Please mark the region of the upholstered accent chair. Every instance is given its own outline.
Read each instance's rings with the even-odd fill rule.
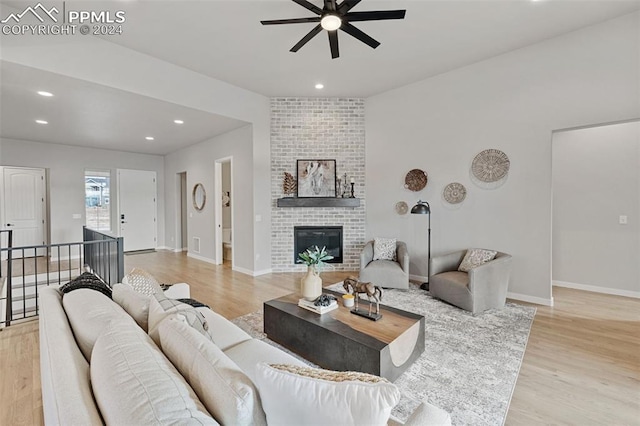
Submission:
[[[497,251],[495,258],[479,266],[474,267],[467,272],[460,272],[458,268],[468,250],[460,250],[449,254],[432,257],[429,268],[429,290],[432,296],[475,314],[494,308],[502,308],[505,304],[511,268],[512,255]]]
[[[396,260],[373,260],[374,254],[373,241],[369,241],[365,245],[360,255],[360,267],[359,280],[365,282],[371,282],[375,285],[386,288],[408,289],[409,285],[409,256],[406,243],[399,241],[396,242]]]

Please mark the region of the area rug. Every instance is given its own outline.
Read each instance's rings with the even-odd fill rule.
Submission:
[[[409,290],[385,289],[382,304],[425,315],[425,352],[394,382],[401,390],[402,398],[391,414],[404,422],[421,401],[427,401],[448,411],[454,425],[500,425],[504,423],[525,350],[530,330],[536,310],[532,307],[509,303],[502,310],[490,310],[477,316],[435,299],[415,285],[411,285]],[[264,339],[267,343],[278,346],[263,334],[262,312],[258,311],[239,318],[233,321],[255,338]],[[344,293],[341,282],[326,288]]]

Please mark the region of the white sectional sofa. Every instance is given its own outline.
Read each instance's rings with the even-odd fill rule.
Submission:
[[[195,308],[205,319],[205,332],[199,331],[187,323],[184,315],[170,312],[163,318],[153,297],[141,296],[119,284],[114,287],[114,301],[94,290],[78,289],[63,295],[57,287],[43,288],[40,294],[40,355],[44,419],[46,425],[71,425],[216,424],[233,425],[318,424],[401,424],[388,417],[400,394],[392,383],[331,382],[325,378],[311,378],[278,369],[285,364],[288,369],[308,369],[303,362],[269,344],[253,338],[229,321],[206,307]],[[420,425],[450,425],[449,414],[424,402],[406,423]],[[188,285],[179,283],[164,293],[171,298],[189,297]],[[296,393],[304,392],[312,406],[287,410],[295,403]],[[355,398],[338,397],[339,392],[346,392]]]

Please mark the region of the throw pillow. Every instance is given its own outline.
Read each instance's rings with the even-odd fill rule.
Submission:
[[[219,348],[212,342],[184,323],[173,318],[169,318],[161,323],[159,331],[163,352],[186,380],[194,390],[207,409],[221,425],[255,426],[266,425],[266,419],[260,401],[257,389],[247,375]]]
[[[396,260],[396,250],[397,240],[389,238],[379,238],[375,237],[374,240],[373,250],[374,254],[373,256],[373,260]]]
[[[148,317],[150,301],[150,297],[134,291],[130,286],[123,284],[115,284],[113,287],[113,300],[123,308],[136,322],[146,333],[148,330]]]
[[[149,335],[156,343],[161,348],[161,342],[159,336],[159,326],[161,322],[171,315],[175,315],[209,339],[212,339],[208,332],[208,325],[203,315],[193,307],[173,299],[166,298],[161,292],[153,295],[150,299],[150,303],[148,321],[148,331]]]
[[[123,284],[126,284],[132,287],[137,292],[150,296],[157,293],[162,293],[163,290],[157,280],[149,273],[145,270],[138,268],[133,268],[123,279]]]
[[[112,290],[102,279],[93,273],[89,272],[85,272],[67,283],[62,285],[59,289],[63,295],[75,290],[83,288],[97,291],[105,295],[110,298],[112,298]]]
[[[400,401],[400,393],[397,387],[385,379],[364,373],[330,371],[306,367],[258,363],[255,381],[260,392],[263,406],[269,425],[289,425],[294,418],[297,425],[337,424],[342,425],[386,425],[392,409]]]
[[[467,272],[472,269],[494,259],[497,253],[497,251],[473,248],[474,249],[468,249],[461,263],[458,268],[458,271]]]

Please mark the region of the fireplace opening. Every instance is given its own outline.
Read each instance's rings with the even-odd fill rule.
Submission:
[[[298,263],[298,255],[311,247],[316,246],[320,248],[325,247],[329,255],[334,257],[325,263],[343,263],[343,226],[296,226],[294,229],[294,263]]]

